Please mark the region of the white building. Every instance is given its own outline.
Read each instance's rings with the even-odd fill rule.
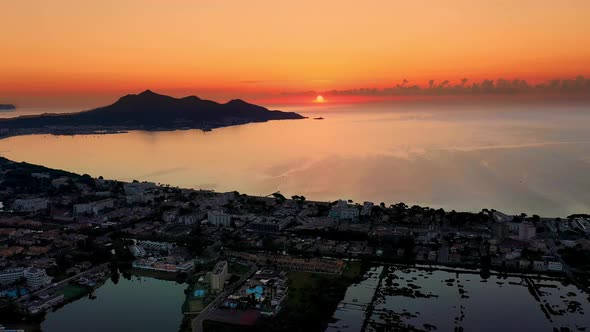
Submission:
[[[348,205],[347,201],[340,200],[330,209],[329,216],[334,219],[341,220],[356,220],[359,216],[359,209],[355,206]]]
[[[114,199],[105,199],[103,200],[87,203],[75,204],[73,207],[73,211],[76,215],[93,213],[94,214],[99,214],[103,210],[109,208],[114,208]]]
[[[547,262],[547,270],[552,271],[559,272],[563,271],[563,267],[561,263],[557,261],[551,261],[551,260]]]
[[[47,199],[41,198],[34,198],[30,199],[16,199],[13,206],[14,209],[21,212],[35,212],[47,209],[49,203]]]
[[[73,206],[73,210],[74,214],[78,215],[83,214],[87,214],[92,212],[92,204],[90,203],[82,203],[80,204],[76,204]]]
[[[93,202],[92,213],[97,214],[103,210],[108,209],[110,209],[114,207],[115,200],[110,198],[108,199],[104,199],[99,201]]]
[[[185,215],[181,215],[176,218],[176,222],[179,224],[190,225],[194,224],[198,222],[204,218],[204,214],[189,214]]]
[[[366,202],[363,203],[363,206],[360,213],[361,216],[369,216],[372,214],[372,210],[374,206],[374,204],[375,203],[366,201]]]
[[[207,222],[211,224],[216,226],[220,226],[229,227],[231,223],[231,215],[223,213],[224,212],[214,211],[209,211],[207,217]]]
[[[536,236],[536,228],[532,223],[524,222],[520,224],[519,229],[519,240],[521,241],[525,241],[527,242]]]
[[[134,256],[135,257],[143,257],[146,255],[146,251],[143,247],[135,245],[132,245],[128,247],[130,251]]]
[[[224,285],[228,275],[228,265],[227,261],[219,261],[215,266],[212,272],[211,277],[211,288],[215,290],[222,290],[224,287]]]
[[[124,184],[124,190],[126,195],[137,195],[141,194],[150,189],[152,189],[156,187],[155,183],[151,182],[135,182],[131,183],[128,183]]]
[[[294,221],[294,217],[289,216],[281,219],[270,217],[258,217],[253,221],[248,224],[248,228],[255,231],[264,232],[279,232],[286,228],[290,224]]]
[[[5,285],[10,284],[15,282],[20,278],[24,277],[23,274],[24,268],[10,268],[12,269],[7,269],[3,271],[0,271],[0,284]]]
[[[45,269],[34,268],[17,268],[7,269],[3,271],[0,271],[0,284],[4,285],[13,283],[22,278],[26,279],[26,282],[29,287],[35,289],[41,288],[43,286],[51,283],[52,278],[47,275]]]
[[[33,268],[28,268],[23,271],[23,276],[26,278],[28,286],[34,289],[37,289],[52,282],[52,278],[47,275],[45,269]]]

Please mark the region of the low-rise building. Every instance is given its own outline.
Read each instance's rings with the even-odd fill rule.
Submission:
[[[14,210],[21,212],[36,212],[44,210],[48,208],[49,204],[48,200],[44,198],[32,198],[30,199],[15,199],[13,206]]]
[[[360,214],[358,207],[350,205],[344,200],[338,200],[332,207],[329,212],[329,216],[334,219],[339,220],[357,220]]]
[[[61,294],[41,294],[37,300],[30,302],[27,308],[30,314],[34,314],[51,309],[53,306],[58,304],[63,301],[65,295]]]
[[[547,263],[547,270],[550,271],[557,272],[561,272],[563,271],[563,267],[561,263],[559,261],[555,260],[548,260]]]
[[[218,211],[209,211],[207,217],[207,222],[212,225],[219,226],[229,227],[231,223],[231,215]]]
[[[17,281],[22,278],[25,279],[27,284],[30,288],[37,289],[50,283],[51,283],[52,278],[47,275],[45,269],[36,268],[30,267],[32,268],[14,268],[5,270],[0,272],[0,284],[4,285],[13,283]]]
[[[164,257],[159,257],[139,258],[132,263],[133,268],[141,269],[158,271],[175,273],[182,272],[191,272],[194,268],[195,264],[193,260],[186,260],[180,257],[170,256]]]
[[[527,242],[536,236],[536,228],[532,223],[524,222],[519,225],[519,240]]]
[[[279,232],[286,228],[290,224],[294,221],[294,217],[289,217],[291,216],[280,219],[272,217],[259,217],[257,218],[249,224],[248,223],[248,228],[254,231],[261,232]]]
[[[148,190],[156,188],[156,184],[152,182],[131,182],[133,183],[128,183],[124,184],[124,188],[125,194],[129,196],[142,194]]]
[[[360,213],[361,216],[371,216],[373,207],[374,207],[374,204],[375,203],[366,201],[367,202],[364,202],[361,210]]]
[[[174,248],[174,244],[166,242],[160,242],[144,240],[141,240],[136,242],[136,246],[142,247],[145,251],[151,252],[168,253]]]

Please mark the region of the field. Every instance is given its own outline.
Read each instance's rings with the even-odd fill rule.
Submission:
[[[209,273],[204,275],[197,275],[193,276],[189,286],[186,291],[186,298],[185,302],[183,306],[183,312],[188,313],[197,313],[204,309],[215,297],[217,295],[211,291],[210,286],[210,277]],[[204,290],[206,296],[202,297],[194,296],[196,290]],[[203,281],[198,281],[199,277],[203,277]]]
[[[88,288],[78,285],[66,285],[62,290],[65,299],[68,300],[76,299],[81,297],[87,294],[88,292]]]
[[[229,263],[228,272],[230,274],[240,276],[240,277],[246,273],[250,270],[250,267],[246,265],[240,264],[236,262],[231,261],[227,263]]]
[[[259,330],[266,331],[316,331],[325,329],[332,315],[338,304],[342,299],[349,285],[360,280],[363,270],[362,265],[358,262],[350,262],[346,268],[342,275],[337,275],[321,273],[315,273],[295,271],[289,272],[287,276],[289,280],[289,295],[283,308],[273,321],[268,321],[261,326]]]

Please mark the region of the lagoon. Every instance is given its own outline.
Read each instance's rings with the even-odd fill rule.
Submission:
[[[174,282],[147,277],[132,276],[128,279],[121,276],[116,283],[110,279],[103,285],[95,291],[93,299],[86,297],[65,305],[65,306],[47,314],[46,318],[41,327],[43,331],[75,332],[130,331],[179,331],[183,317],[182,306],[185,297],[184,292],[186,285]]]

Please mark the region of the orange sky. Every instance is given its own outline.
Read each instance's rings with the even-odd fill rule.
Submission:
[[[20,100],[48,96],[118,95],[150,88],[163,92],[227,97],[257,96],[288,91],[341,89],[370,86],[388,86],[405,78],[420,84],[431,78],[440,79],[516,77],[534,80],[590,74],[590,0],[508,0],[476,1],[472,0],[428,1],[366,0],[362,1],[330,0],[315,1],[239,0],[114,0],[89,1],[69,0],[0,0],[0,102],[12,98]]]

